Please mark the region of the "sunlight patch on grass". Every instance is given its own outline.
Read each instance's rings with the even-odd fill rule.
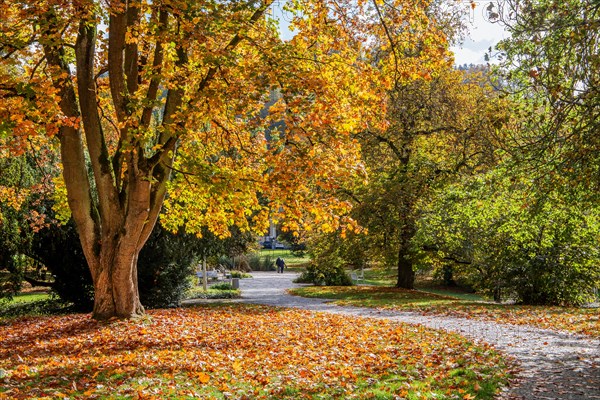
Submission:
[[[306,252],[303,256],[297,256],[293,254],[290,250],[286,249],[261,249],[258,254],[262,258],[269,256],[274,261],[277,257],[281,257],[285,260],[287,267],[295,267],[309,262],[310,258]]]
[[[41,292],[32,292],[30,293],[19,293],[13,296],[12,300],[8,301],[8,303],[24,303],[33,302],[41,300],[45,300],[50,298],[50,294]]]

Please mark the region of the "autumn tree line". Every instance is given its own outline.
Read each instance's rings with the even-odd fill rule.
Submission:
[[[16,289],[23,278],[19,265],[24,255],[46,264],[63,265],[68,252],[86,262],[95,319],[139,317],[150,303],[144,298],[168,262],[189,265],[193,255],[250,241],[252,232],[262,233],[273,219],[294,236],[308,241],[314,256],[307,275],[328,284],[341,284],[347,267],[378,265],[396,269],[398,287],[413,288],[416,272],[433,269],[449,283],[462,282],[498,298],[505,296],[530,304],[582,304],[591,300],[600,284],[598,206],[598,114],[599,106],[598,3],[590,0],[505,0],[489,4],[487,17],[505,26],[511,36],[491,51],[497,65],[455,70],[449,46],[465,37],[465,5],[453,1],[301,0],[284,2],[262,1],[121,0],[108,2],[57,0],[38,1],[21,0],[1,3],[0,44],[0,232],[3,287]],[[283,7],[291,19],[292,39],[282,41],[272,7]]]

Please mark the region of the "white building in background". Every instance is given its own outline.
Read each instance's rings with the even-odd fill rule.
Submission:
[[[270,224],[268,234],[259,238],[259,243],[263,248],[268,249],[285,249],[286,247],[285,245],[277,240],[278,235],[277,230],[278,232],[277,226],[270,218]]]

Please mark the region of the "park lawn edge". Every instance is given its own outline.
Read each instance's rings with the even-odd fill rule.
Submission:
[[[551,330],[559,332],[566,332],[600,338],[600,308],[587,308],[548,306],[531,306],[500,304],[487,302],[468,301],[423,291],[388,287],[372,286],[346,286],[334,287],[308,286],[287,290],[290,294],[302,297],[332,299],[333,303],[342,306],[366,307],[402,311],[412,311],[430,315],[441,315],[506,324],[518,325]],[[376,298],[369,298],[368,294],[385,294]],[[362,292],[368,292],[361,296],[356,296]],[[405,295],[409,297],[408,302]]]

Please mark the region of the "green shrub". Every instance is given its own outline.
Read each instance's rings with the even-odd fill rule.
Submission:
[[[64,302],[73,303],[75,308],[80,311],[91,311],[93,306],[93,282],[79,239],[74,222],[71,220],[68,224],[61,226],[52,223],[34,234],[31,247],[32,257],[42,262],[55,277],[52,289]]]
[[[234,278],[244,279],[245,278],[251,278],[253,277],[249,274],[239,271],[233,270],[235,271],[231,271],[231,277]]]
[[[263,257],[257,254],[253,254],[248,257],[248,264],[252,271],[276,271],[275,263],[273,259],[269,254]]]
[[[233,288],[231,284],[227,282],[225,282],[216,284],[210,286],[210,289],[215,290],[233,290]]]
[[[352,279],[346,272],[344,268],[339,264],[335,265],[318,264],[310,262],[306,269],[295,281],[297,283],[311,283],[316,285],[335,286],[349,286],[353,285]]]
[[[174,234],[157,225],[139,255],[138,260],[138,280],[140,292],[140,300],[145,307],[153,308],[172,307],[178,306],[185,297],[185,293],[190,286],[190,282],[187,278],[194,272],[194,262],[198,254],[197,238],[193,235],[182,233]]]
[[[342,238],[336,233],[326,234],[313,238],[310,244],[311,254],[311,261],[308,265],[305,270],[296,281],[304,283],[312,283],[316,285],[337,286],[349,286],[353,284],[351,277],[346,272],[346,266],[350,265],[347,260]]]

